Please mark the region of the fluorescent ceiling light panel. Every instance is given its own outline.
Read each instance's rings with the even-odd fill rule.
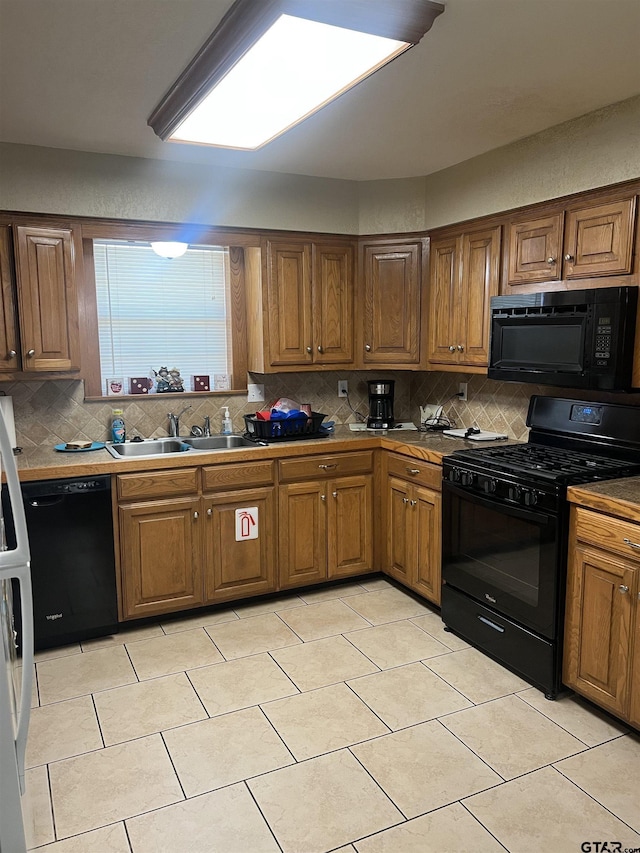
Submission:
[[[206,144],[229,148],[256,149],[299,122],[412,45],[405,42],[282,14],[267,31],[168,138],[172,141]]]

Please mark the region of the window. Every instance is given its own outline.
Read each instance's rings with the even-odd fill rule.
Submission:
[[[227,247],[192,245],[183,256],[169,260],[157,256],[148,243],[122,240],[93,240],[93,247],[97,301],[101,384],[104,394],[107,378],[124,378],[126,394],[130,377],[150,377],[162,366],[179,368],[186,390],[190,390],[190,378],[194,375],[209,375],[212,383],[215,374],[232,374],[231,331],[229,317],[229,251]]]

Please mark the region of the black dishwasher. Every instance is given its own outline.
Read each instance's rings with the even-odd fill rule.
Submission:
[[[110,476],[90,477],[21,483],[30,544],[33,593],[35,648],[40,649],[117,632],[117,606]],[[3,490],[3,501],[8,541],[12,539],[13,533],[5,486]]]

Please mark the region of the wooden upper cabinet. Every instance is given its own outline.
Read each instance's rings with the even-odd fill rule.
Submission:
[[[293,365],[310,364],[313,358],[312,351],[311,254],[311,244],[282,243],[270,242],[267,249],[267,281],[268,341],[271,365]]]
[[[636,196],[611,203],[571,210],[567,213],[564,262],[564,277],[568,279],[631,273],[633,253],[633,239],[636,205]]]
[[[429,335],[429,362],[435,364],[478,367],[485,367],[488,363],[490,298],[498,293],[501,237],[500,227],[460,234],[431,241],[431,273],[429,307],[430,328]]]
[[[341,245],[333,246],[319,243],[312,246],[313,332],[313,361],[318,364],[348,364],[353,362],[353,273],[354,258],[353,247]]]
[[[508,284],[515,285],[555,281],[561,279],[562,261],[562,233],[564,218],[563,212],[544,217],[512,223],[509,227],[509,237]]]
[[[0,226],[0,373],[20,370],[18,329],[16,313],[16,298],[12,268],[12,253],[10,232],[8,226]]]
[[[19,313],[22,347],[22,367],[25,372],[58,371],[74,371],[80,369],[80,353],[75,255],[72,231],[67,229],[16,226],[14,230],[16,267],[18,285]]]
[[[363,359],[365,366],[376,364],[389,366],[418,365],[420,361],[421,285],[422,243],[418,241],[411,243],[391,243],[384,245],[364,245],[363,254],[364,308]]]

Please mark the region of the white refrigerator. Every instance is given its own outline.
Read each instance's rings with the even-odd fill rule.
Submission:
[[[2,507],[0,503],[0,789],[0,853],[25,853],[27,846],[24,824],[31,825],[31,820],[25,783],[25,756],[31,704],[33,672],[33,616],[29,544],[19,481],[11,444],[4,418],[0,409],[0,473],[4,471],[15,529],[16,548],[7,548]],[[18,651],[14,624],[14,610],[18,605],[21,613],[21,643]]]

